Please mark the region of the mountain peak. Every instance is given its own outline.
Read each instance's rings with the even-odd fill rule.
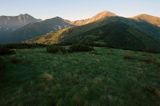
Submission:
[[[137,15],[139,16],[151,16],[151,15],[143,13],[141,14]]]
[[[58,16],[57,16],[53,18],[56,19],[64,20],[64,19]]]
[[[64,19],[58,16],[48,19],[45,20],[52,21],[63,21]]]
[[[27,13],[23,14],[19,14],[20,16],[23,15],[27,15],[31,16]]]
[[[103,11],[94,16],[90,18],[82,20],[78,20],[71,23],[78,26],[79,26],[91,23],[101,20],[102,20],[108,17],[116,16],[117,15],[113,13],[108,11]]]
[[[17,15],[20,17],[32,17],[32,18],[34,17],[30,15],[26,13],[27,14],[23,14]]]
[[[144,14],[139,14],[139,15],[132,17],[135,19],[150,18],[159,18],[160,20],[160,17],[156,16],[155,16],[148,14],[142,13]]]
[[[20,14],[16,16],[0,16],[0,26],[4,26],[3,27],[13,31],[14,30],[15,30],[23,26],[28,24],[33,23],[40,21],[40,20],[35,18],[28,14]]]
[[[111,16],[115,16],[117,15],[109,11],[103,11],[99,13],[95,16],[93,17],[97,17],[101,18]]]
[[[160,23],[160,17],[158,17],[146,14],[142,14],[138,15],[132,18],[139,21],[145,21],[155,25],[158,25],[159,27]]]

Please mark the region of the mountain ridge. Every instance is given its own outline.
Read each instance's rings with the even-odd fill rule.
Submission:
[[[160,17],[147,14],[139,14],[139,15],[132,17],[134,19],[140,21],[145,21],[155,25],[160,26]]]
[[[37,36],[51,32],[53,32],[61,29],[67,27],[72,26],[72,25],[63,19],[59,17],[56,17],[49,19],[34,23],[32,23],[25,25],[25,26],[18,29],[13,32],[11,37],[9,38],[12,40],[8,42],[15,43],[20,42],[25,40],[30,39]]]
[[[13,32],[18,29],[28,24],[38,22],[42,20],[38,19],[37,19],[28,14],[21,14],[17,16],[0,16],[0,43],[5,43],[10,39],[7,37],[10,37],[12,33]]]
[[[3,27],[1,26],[5,27],[10,28],[13,30],[14,29],[15,30],[21,27],[30,23],[32,23],[37,22],[42,20],[38,19],[37,19],[28,14],[21,14],[17,16],[0,16],[0,26]]]
[[[54,44],[71,44],[82,43],[82,44],[86,43],[90,43],[95,44],[95,42],[98,42],[98,44],[102,44],[106,46],[117,48],[129,49],[134,50],[154,51],[160,51],[160,28],[146,21],[137,20],[135,19],[127,18],[116,16],[108,16],[110,17],[103,18],[95,22],[78,26],[63,29],[56,32],[45,35],[38,37],[34,40],[34,39],[27,41],[30,43],[35,43]]]
[[[26,40],[31,39],[37,38],[37,36],[43,36],[47,34],[48,35],[53,32],[54,34],[54,32],[58,33],[62,31],[60,30],[63,29],[62,32],[65,32],[65,30],[68,31],[66,30],[72,31],[72,36],[74,32],[75,33],[81,33],[86,32],[95,28],[99,26],[102,26],[106,24],[105,22],[110,18],[112,18],[111,23],[114,19],[114,21],[121,21],[128,24],[135,26],[145,32],[146,31],[151,36],[157,39],[160,39],[159,34],[160,36],[159,28],[156,26],[159,26],[157,22],[159,22],[159,17],[157,17],[150,15],[146,14],[142,14],[129,18],[125,18],[128,19],[138,21],[138,24],[136,21],[133,25],[133,22],[124,20],[124,18],[119,16],[114,13],[107,11],[103,11],[90,18],[81,20],[73,21],[67,20],[60,17],[59,16],[52,18],[35,22],[31,22],[13,31],[11,31],[11,34],[7,29],[4,33],[0,31],[1,35],[0,38],[2,38],[2,35],[5,35],[5,38],[0,40],[0,42],[4,41],[12,43],[18,43]],[[35,18],[27,14],[21,14],[16,17],[20,17],[20,19],[23,19],[23,17],[30,17]],[[2,29],[4,28],[0,26],[0,29]],[[82,30],[76,30],[78,29],[84,29]],[[146,22],[149,23],[151,24],[146,24]],[[120,17],[118,18],[113,18],[115,17]],[[152,20],[154,21],[156,22],[152,22]],[[152,24],[154,25],[149,25]],[[9,40],[10,38],[10,42]],[[151,29],[153,30],[150,30]],[[58,31],[59,30],[61,31]]]
[[[117,15],[113,13],[108,11],[103,11],[90,18],[86,19],[73,21],[72,24],[77,25],[75,26],[79,26],[91,23],[104,19],[107,17],[115,16]]]

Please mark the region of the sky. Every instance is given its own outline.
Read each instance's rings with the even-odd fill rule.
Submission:
[[[145,13],[156,16],[159,16],[160,18],[160,0],[0,0],[0,15],[14,16],[27,13],[37,18],[44,19],[52,18],[56,16],[59,16],[66,19],[72,20],[83,19],[88,18],[95,15],[100,12],[105,10],[110,11],[117,14],[118,15],[126,17],[130,17],[134,16],[138,14]]]

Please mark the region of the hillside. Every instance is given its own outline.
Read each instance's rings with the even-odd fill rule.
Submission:
[[[67,21],[59,17],[55,17],[55,18],[45,20],[40,22],[34,23],[29,24],[23,27],[18,29],[12,33],[11,42],[22,42],[22,41],[30,39],[40,35],[45,34],[50,32],[54,32],[58,30],[62,29],[66,27],[72,26],[74,25],[72,25]]]
[[[99,105],[120,106],[159,106],[160,102],[159,100],[160,94],[159,95],[160,89],[160,81],[159,77],[160,73],[160,54],[152,54],[148,53],[131,51],[115,49],[105,48],[95,48],[96,52],[78,53],[57,54],[53,54],[47,53],[45,48],[38,48],[36,49],[28,49],[16,50],[17,53],[15,55],[7,56],[1,56],[6,66],[4,71],[5,73],[1,75],[0,80],[0,106],[21,106],[25,105],[34,106],[36,105],[41,106],[76,106],[74,105],[83,106]]]
[[[7,30],[15,30],[21,27],[30,23],[34,23],[42,20],[38,19],[37,19],[28,14],[21,14],[17,16],[0,16],[0,25],[1,29],[2,27],[6,29]]]
[[[3,42],[8,43],[19,43],[21,42],[35,37],[38,36],[49,33],[50,32],[54,32],[58,30],[62,29],[66,27],[72,26],[74,25],[72,25],[67,21],[59,17],[54,17],[56,18],[49,19],[42,21],[28,24],[22,27],[17,29],[17,30],[11,32],[8,36],[7,40],[4,41],[4,38],[3,41]]]
[[[60,30],[55,33],[50,33],[29,41],[31,43],[41,43],[50,44],[61,43],[65,44],[82,43],[101,44],[111,47],[127,49],[136,50],[159,51],[158,52],[160,51],[160,28],[153,25],[149,23],[142,21],[138,21],[131,19],[115,16],[116,17],[110,16],[112,17],[107,17],[93,23],[92,23],[85,25],[69,28],[64,29]]]
[[[0,16],[0,43],[4,43],[8,41],[9,38],[7,38],[11,36],[10,34],[14,31],[30,23],[33,23],[41,21],[40,19],[37,19],[28,14],[21,14],[17,16]]]
[[[138,15],[132,18],[137,20],[140,21],[144,21],[148,22],[157,26],[160,26],[160,17],[158,17],[146,14],[142,14]]]

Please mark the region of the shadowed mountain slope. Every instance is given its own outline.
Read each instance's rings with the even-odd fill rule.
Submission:
[[[115,16],[111,16],[102,19],[93,23],[87,24],[86,25],[69,28],[64,29],[57,31],[58,32],[48,34],[29,41],[31,43],[38,43],[53,44],[57,43],[66,44],[85,43],[90,44],[103,45],[111,47],[127,49],[136,50],[156,51],[160,51],[160,28],[152,24],[148,23],[144,21],[138,21],[131,19]]]

